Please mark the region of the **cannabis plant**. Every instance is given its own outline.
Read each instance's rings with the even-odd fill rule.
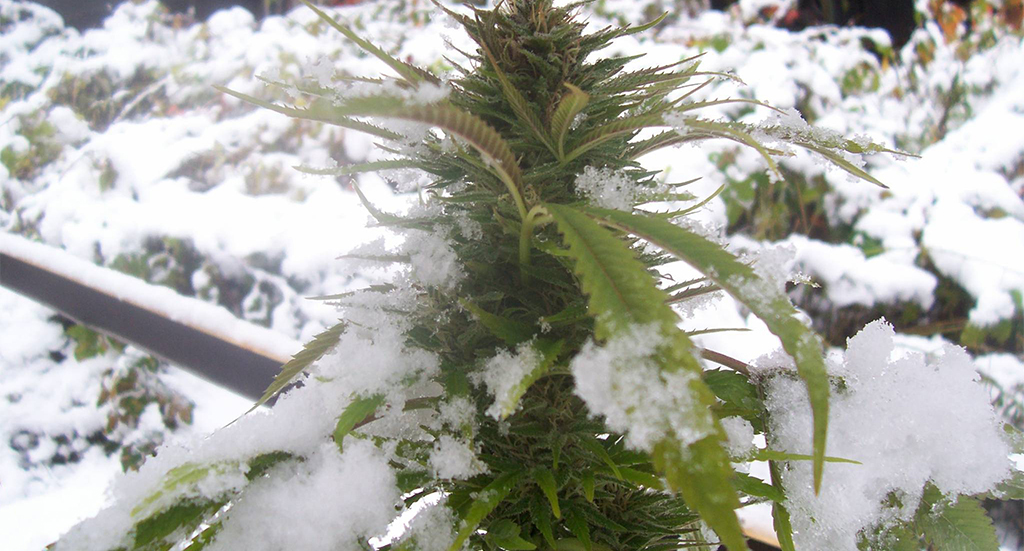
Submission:
[[[190,449],[166,448],[116,489],[116,505],[67,533],[57,549],[397,549],[436,551],[464,549],[661,550],[722,544],[733,551],[747,548],[735,510],[752,502],[771,501],[782,547],[794,550],[793,534],[832,533],[838,549],[939,541],[935,511],[969,511],[948,521],[982,547],[995,550],[990,524],[975,522],[977,503],[955,495],[983,493],[1010,476],[1008,449],[993,422],[977,432],[995,442],[984,480],[952,483],[936,474],[913,479],[911,491],[882,486],[877,515],[838,526],[835,516],[804,507],[816,499],[846,503],[829,485],[833,464],[856,469],[857,457],[825,457],[830,405],[871,379],[853,372],[867,358],[886,371],[886,325],[872,326],[847,355],[848,368],[829,374],[819,337],[805,326],[777,280],[685,222],[704,202],[646,170],[637,159],[657,149],[721,137],[755,148],[777,175],[776,158],[793,145],[817,153],[853,175],[878,184],[856,161],[858,155],[885,148],[810,128],[791,112],[778,112],[759,126],[700,118],[699,108],[736,100],[697,100],[695,93],[711,79],[730,76],[701,72],[698,57],[661,67],[626,71],[632,57],[597,57],[596,53],[616,38],[646,31],[659,23],[585,33],[578,3],[556,8],[550,0],[511,0],[492,10],[448,11],[478,45],[450,81],[394,58],[312,5],[324,22],[392,68],[395,77],[373,78],[322,71],[308,81],[274,83],[299,92],[295,107],[271,103],[229,90],[223,92],[286,115],[375,135],[389,157],[366,164],[308,171],[337,175],[389,170],[396,179],[426,173],[421,204],[402,215],[379,210],[353,185],[376,223],[406,237],[397,249],[374,243],[352,252],[354,259],[400,265],[392,281],[328,298],[341,308],[343,321],[318,336],[286,365],[259,403],[277,398],[273,409],[254,411]],[[680,327],[680,304],[719,291],[729,294],[763,321],[785,350],[759,370],[697,345]],[[657,268],[681,259],[703,275],[691,281],[666,281]],[[734,470],[733,463],[760,459],[771,462],[771,484]],[[765,435],[770,448],[753,447],[754,433]]]

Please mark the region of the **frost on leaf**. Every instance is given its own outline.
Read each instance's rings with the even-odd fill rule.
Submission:
[[[479,459],[469,443],[455,438],[449,435],[441,435],[435,443],[428,462],[431,470],[439,479],[466,479],[476,475],[486,473],[487,469]]]
[[[1009,449],[1000,436],[999,421],[967,353],[959,347],[947,346],[939,358],[932,360],[919,353],[894,354],[894,329],[882,319],[870,324],[849,341],[843,363],[832,366],[831,375],[841,381],[834,390],[831,406],[827,455],[859,461],[863,464],[826,463],[821,494],[814,496],[810,462],[790,462],[781,472],[798,549],[857,550],[857,534],[887,522],[912,519],[928,482],[948,496],[971,495],[988,491],[1010,474]],[[771,448],[791,453],[810,453],[811,417],[803,384],[782,374],[767,381],[766,405],[770,414]]]
[[[406,346],[404,333],[398,327],[385,326],[377,329],[353,328],[343,333],[334,352],[325,356],[318,362],[316,375],[330,379],[350,392],[364,396],[390,392],[412,377],[430,376],[439,368],[437,356],[422,349]]]
[[[636,449],[649,451],[667,436],[674,436],[683,447],[708,435],[698,426],[690,413],[695,407],[689,386],[696,375],[682,370],[672,372],[661,370],[653,357],[665,340],[656,323],[621,332],[601,346],[589,341],[570,364],[576,383],[576,392],[586,403],[592,414],[605,417],[608,428],[626,435],[627,444]]]
[[[407,529],[400,539],[398,548],[405,548],[402,544],[409,542],[413,543],[411,548],[421,551],[447,551],[456,538],[453,529],[456,522],[452,517],[450,510],[442,499],[438,503],[429,505],[415,515],[409,524]]]
[[[496,419],[501,419],[512,413],[518,406],[518,399],[522,393],[517,391],[522,383],[541,363],[541,356],[530,343],[521,344],[515,354],[503,350],[498,352],[495,356],[486,362],[482,371],[475,374],[473,378],[475,382],[485,384],[489,393],[495,398],[494,403],[487,409],[486,414]]]
[[[626,211],[631,211],[634,205],[644,197],[649,190],[638,186],[636,182],[629,176],[621,171],[617,171],[607,168],[597,168],[587,165],[582,173],[577,176],[575,183],[577,192],[587,198],[592,204],[600,207]]]
[[[305,461],[288,463],[276,468],[272,476],[255,481],[226,514],[221,532],[210,547],[211,551],[230,549],[301,549],[309,551],[347,549],[356,549],[354,542],[384,533],[394,516],[395,505],[400,502],[394,474],[385,455],[370,442],[357,440],[347,445],[342,455],[334,444],[324,444],[316,454]]]
[[[418,283],[430,287],[434,287],[447,291],[454,290],[465,275],[458,258],[449,241],[437,233],[418,230],[411,230],[402,248],[409,255],[412,269],[412,275]]]
[[[740,417],[728,417],[721,420],[721,424],[728,438],[726,446],[730,456],[736,458],[741,458],[751,453],[754,449],[754,438],[755,434],[754,429],[750,422]]]

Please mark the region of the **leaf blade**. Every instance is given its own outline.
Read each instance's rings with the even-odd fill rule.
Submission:
[[[999,543],[994,526],[978,500],[967,496],[959,496],[954,504],[945,498],[938,489],[930,485],[925,491],[916,521],[931,549],[938,551],[999,551]]]
[[[344,438],[355,428],[377,410],[384,402],[384,395],[375,395],[368,397],[358,398],[354,400],[347,406],[339,417],[334,431],[332,435],[336,445],[342,451]]]
[[[799,321],[796,310],[786,296],[761,279],[754,271],[720,246],[698,234],[660,219],[605,209],[590,208],[586,211],[601,223],[638,236],[683,260],[701,272],[754,312],[782,342],[784,350],[795,360],[798,373],[806,384],[813,414],[813,429],[814,483],[816,491],[820,487],[825,457],[825,442],[827,431],[829,383],[821,351],[823,346],[819,337]]]
[[[551,117],[550,126],[550,133],[557,151],[558,160],[562,160],[565,156],[564,149],[566,135],[576,116],[589,103],[590,97],[588,93],[565,81],[564,86],[569,89],[569,93],[563,98]]]
[[[424,70],[394,58],[372,43],[358,36],[350,29],[337,21],[311,3],[307,0],[302,1],[315,12],[318,17],[364,50],[382,61],[398,73],[405,80],[412,85],[425,80],[436,84],[440,82],[435,76]]]
[[[553,515],[557,519],[562,519],[561,510],[559,504],[557,487],[554,476],[547,468],[539,467],[534,470],[533,475],[534,480],[541,489],[550,504]]]
[[[281,370],[260,398],[249,411],[256,409],[281,392],[303,371],[313,363],[318,360],[337,345],[348,324],[341,322],[318,334],[287,362],[282,366]]]
[[[469,509],[462,520],[462,527],[457,534],[448,551],[459,551],[468,538],[472,535],[490,512],[505,499],[524,474],[520,471],[515,471],[502,474],[496,478],[484,488],[470,505]]]

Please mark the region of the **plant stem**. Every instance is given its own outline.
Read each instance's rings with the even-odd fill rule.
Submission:
[[[530,261],[531,243],[533,232],[538,222],[545,223],[550,220],[545,209],[540,205],[535,205],[523,219],[520,235],[519,244],[519,258],[521,278],[522,283],[525,284],[529,281],[529,276],[526,272],[526,267],[530,265]]]

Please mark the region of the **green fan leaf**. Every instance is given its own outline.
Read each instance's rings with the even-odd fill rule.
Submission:
[[[678,492],[689,506],[699,513],[702,518],[716,533],[729,551],[741,551],[747,549],[741,526],[734,510],[741,506],[736,492],[730,482],[733,478],[733,472],[730,466],[728,454],[714,437],[707,437],[690,445],[687,449],[689,457],[683,457],[681,448],[677,443],[669,441],[659,443],[652,454],[656,468],[665,474],[673,489]]]
[[[695,64],[683,72],[664,72],[667,70],[695,60],[698,56],[694,56],[666,65],[646,68],[635,71],[624,73],[596,86],[604,94],[615,94],[636,91],[648,86],[669,80],[687,78],[692,75],[692,70],[697,66]]]
[[[690,131],[705,133],[710,137],[717,137],[729,139],[748,146],[756,151],[764,158],[772,172],[781,179],[781,173],[777,163],[769,150],[749,133],[747,129],[735,123],[710,121],[692,117],[687,119],[685,124]]]
[[[595,337],[603,342],[617,332],[628,329],[631,325],[657,323],[667,331],[674,329],[678,317],[665,302],[667,295],[657,288],[651,276],[629,247],[623,241],[593,221],[584,213],[568,206],[549,204],[544,207],[553,217],[575,263],[575,271],[580,277],[583,292],[588,296],[588,311],[596,320]]]
[[[317,335],[286,363],[282,366],[281,371],[275,378],[258,401],[254,405],[250,411],[262,405],[286,388],[300,373],[335,347],[340,340],[341,335],[346,328],[346,324],[342,322],[337,324]]]
[[[810,455],[789,453],[775,450],[765,449],[760,449],[751,456],[751,460],[758,461],[810,461],[815,458]],[[858,461],[850,459],[829,456],[825,456],[824,461],[828,463],[843,463],[861,465],[862,463]]]
[[[439,79],[430,73],[413,65],[398,60],[370,42],[358,36],[346,26],[335,20],[307,0],[302,1],[316,13],[319,18],[341,33],[364,50],[382,61],[398,73],[404,79],[412,85],[422,81],[426,81],[436,84],[440,83]]]
[[[368,132],[389,139],[402,139],[401,135],[350,118],[353,116],[373,116],[413,121],[439,127],[464,139],[488,159],[494,161],[489,164],[506,187],[516,203],[520,216],[525,219],[526,209],[522,197],[522,174],[510,147],[501,135],[478,116],[447,104],[405,105],[401,99],[385,95],[353,98],[340,105],[324,99],[318,99],[307,109],[301,109],[285,107],[221,87],[216,87],[220,91],[265,108],[296,118],[318,121]]]
[[[716,396],[735,412],[746,418],[756,418],[760,416],[764,408],[756,388],[744,375],[732,370],[715,369],[705,371],[703,377],[705,382]]]
[[[219,533],[223,526],[222,522],[218,521],[213,523],[204,529],[197,535],[193,539],[182,551],[200,551],[206,548],[209,544],[213,542],[217,534]]]
[[[519,482],[523,475],[522,471],[514,471],[500,475],[479,492],[475,500],[470,504],[469,509],[462,520],[461,527],[448,551],[459,551],[470,536],[474,534],[484,519],[508,496],[511,491]]]
[[[380,395],[376,395],[370,397],[358,398],[352,401],[345,409],[338,419],[335,430],[333,433],[333,438],[340,451],[342,449],[344,437],[375,412],[384,403],[384,396]]]
[[[603,461],[609,468],[615,477],[620,480],[623,480],[623,476],[618,466],[614,461],[606,449],[598,439],[584,437],[577,440],[579,444]]]
[[[778,488],[766,483],[760,479],[744,473],[736,473],[733,481],[736,488],[741,492],[747,495],[763,498],[777,502],[784,502],[786,498],[784,494]]]
[[[375,116],[420,122],[439,127],[464,139],[489,160],[489,165],[497,174],[515,200],[520,216],[525,220],[526,210],[522,197],[522,176],[521,171],[509,145],[504,138],[481,118],[468,112],[447,104],[407,105],[381,97],[375,97],[365,101],[349,102],[339,107],[325,107],[350,115]]]
[[[781,501],[773,501],[772,506],[773,527],[777,537],[781,551],[796,551],[793,536],[793,530],[790,515],[788,511]],[[769,461],[769,470],[772,486],[784,495],[784,491],[781,481],[781,469],[779,464],[773,461]]]
[[[501,519],[489,526],[487,530],[487,534],[486,538],[495,546],[508,551],[532,551],[536,549],[536,545],[520,537],[521,528],[515,523],[507,519]]]
[[[399,159],[395,160],[385,160],[334,167],[315,168],[302,165],[293,167],[298,171],[307,174],[329,176],[339,176],[393,169],[422,168],[422,163],[410,160]]]
[[[402,135],[344,115],[326,110],[301,109],[292,107],[287,107],[263,100],[250,95],[235,91],[219,85],[214,85],[214,88],[221,92],[237,98],[248,103],[294,118],[325,123],[367,133],[384,139],[397,140],[402,139]]]
[[[619,467],[618,469],[622,479],[638,484],[647,488],[662,490],[665,489],[665,485],[659,477],[648,472],[626,467]]]
[[[770,331],[780,338],[784,349],[795,361],[799,375],[806,384],[813,413],[813,467],[815,489],[820,488],[825,452],[825,441],[827,432],[829,384],[822,353],[821,339],[798,319],[796,310],[788,298],[770,283],[763,280],[749,267],[719,245],[694,232],[657,218],[604,209],[590,208],[587,212],[601,223],[639,237],[676,256],[707,276],[764,321]]]
[[[670,13],[665,11],[662,15],[647,23],[636,26],[630,26],[624,27],[617,32],[617,36],[626,36],[644,32],[656,26],[664,20]]]
[[[684,136],[674,130],[666,130],[642,141],[631,142],[623,152],[623,158],[629,160],[634,160],[646,154],[663,148],[681,144],[690,141],[694,141],[702,138],[698,135],[694,134]]]
[[[570,91],[562,99],[551,117],[550,126],[550,133],[554,142],[558,159],[562,160],[565,156],[564,150],[565,138],[575,118],[590,100],[590,96],[574,85],[567,82],[563,85]]]
[[[460,304],[467,310],[494,335],[509,345],[513,346],[531,339],[536,332],[535,328],[528,324],[502,317],[486,311],[468,300],[459,300]]]
[[[565,524],[576,538],[582,543],[583,547],[586,551],[591,551],[593,546],[591,538],[589,523],[583,514],[574,507],[569,507],[567,512]]]
[[[999,483],[993,493],[993,497],[997,499],[1010,500],[1024,500],[1024,471],[1015,470],[1009,478]]]
[[[547,469],[540,467],[533,471],[532,475],[534,480],[541,489],[548,500],[553,514],[556,519],[561,519],[561,511],[559,505],[557,485],[553,474]]]
[[[601,227],[585,213],[567,206],[550,204],[544,206],[556,223],[572,257],[576,260],[575,271],[580,276],[582,291],[589,296],[588,308],[595,321],[595,338],[604,340],[636,324],[659,324],[664,334],[673,336],[661,369],[684,369],[700,374],[701,368],[691,353],[692,344],[676,327],[677,315],[665,302],[667,295],[656,287],[652,277],[623,240]],[[693,427],[707,429],[714,434],[701,439],[687,447],[685,456],[681,445],[675,434],[666,434],[651,454],[659,471],[664,473],[672,489],[679,492],[690,506],[698,512],[733,550],[743,549],[743,539],[735,513],[740,501],[729,482],[732,472],[728,455],[721,446],[721,434],[708,411],[716,399],[704,383],[698,380],[690,384]],[[621,477],[617,466],[612,469]]]
[[[885,189],[889,189],[886,185],[861,168],[847,160],[842,155],[835,151],[824,147],[805,143],[795,143],[795,144],[815,152],[821,155],[840,168],[857,177],[872,183]]]
[[[595,475],[593,471],[587,470],[582,473],[580,482],[586,499],[589,502],[593,503],[595,494]]]
[[[207,478],[228,472],[238,468],[238,464],[233,462],[225,463],[203,464],[189,462],[178,466],[168,471],[164,476],[159,488],[145,498],[130,511],[131,517],[149,517],[160,512],[163,504],[169,496],[188,496],[194,493],[195,486]]]
[[[550,548],[554,549],[556,545],[553,533],[550,507],[546,505],[541,498],[535,497],[530,503],[530,515],[534,525],[541,534]]]
[[[916,523],[929,545],[929,549],[937,551],[999,551],[999,542],[993,524],[978,500],[967,496],[959,496],[954,503],[943,496],[939,490],[930,484],[925,490],[916,519]]]
[[[578,144],[562,158],[562,165],[567,163],[593,148],[620,135],[633,133],[639,130],[651,127],[666,126],[661,114],[645,114],[616,119],[588,132],[581,137]]]
[[[178,536],[182,533],[188,533],[199,527],[206,520],[224,506],[226,500],[187,499],[139,522],[134,528],[134,544],[133,549],[139,551],[161,551],[171,548],[178,539],[170,536]]]

